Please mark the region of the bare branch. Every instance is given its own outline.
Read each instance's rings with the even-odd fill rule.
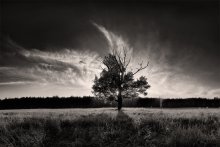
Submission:
[[[114,58],[119,68],[120,72],[122,72],[122,70],[120,64],[119,64],[117,59],[115,55]]]
[[[134,75],[138,73],[138,72],[148,67],[149,63],[149,61],[146,66],[143,66],[143,61],[139,64],[140,66],[141,67],[137,68],[137,71],[132,74]]]
[[[131,60],[131,55],[126,65],[125,66],[126,70],[128,66],[129,65]]]
[[[107,70],[110,70],[110,66],[109,68],[108,64],[105,63],[103,59],[102,63],[109,69]]]
[[[124,61],[124,67],[126,65],[126,61],[127,53],[125,49],[125,47],[123,47],[124,55],[124,59],[123,63]]]
[[[117,54],[118,59],[119,61],[118,60],[121,71],[123,71],[123,63],[122,63],[120,55]]]

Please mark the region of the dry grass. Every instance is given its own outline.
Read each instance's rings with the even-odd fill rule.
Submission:
[[[134,108],[124,108],[122,113],[120,113],[114,108],[101,108],[97,109],[38,109],[16,110],[0,110],[0,146],[17,146],[21,147],[38,146],[46,147],[55,146],[124,146],[202,146],[220,146],[220,109],[156,109]]]

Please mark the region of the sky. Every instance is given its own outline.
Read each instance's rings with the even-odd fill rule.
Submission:
[[[6,98],[28,96],[79,96],[92,95],[92,86],[95,75],[99,75],[101,71],[101,65],[100,60],[110,52],[109,48],[112,42],[122,47],[126,47],[130,52],[132,60],[129,70],[135,71],[138,64],[142,61],[146,64],[149,60],[149,67],[140,72],[134,77],[146,76],[151,87],[148,91],[148,97],[174,98],[203,97],[211,98],[220,96],[220,5],[219,1],[197,0],[165,1],[160,0],[142,1],[108,1],[104,2],[98,1],[50,1],[2,0],[0,6],[0,99]]]

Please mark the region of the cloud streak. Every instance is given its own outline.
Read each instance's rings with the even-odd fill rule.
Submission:
[[[129,43],[125,41],[122,37],[108,30],[103,26],[99,25],[98,24],[93,22],[93,24],[104,36],[108,43],[109,52],[112,53],[118,53],[119,55],[123,57],[125,52],[127,57],[128,57],[127,59],[128,61],[130,56],[132,60],[133,54],[133,49],[129,44]]]
[[[95,75],[100,73],[100,63],[98,60],[100,56],[99,52],[91,51],[90,48],[80,51],[80,48],[64,48],[57,50],[47,49],[43,50],[37,49],[28,49],[21,46],[10,40],[6,40],[1,50],[0,59],[0,89],[2,97],[19,95],[24,96],[48,96],[59,95],[63,96],[78,95],[90,95],[92,83]],[[219,96],[220,92],[217,76],[215,81],[211,78],[214,77],[220,72],[213,72],[210,70],[204,70],[197,67],[190,66],[200,62],[202,57],[195,57],[194,54],[189,52],[191,46],[185,45],[182,50],[177,53],[175,51],[176,46],[172,44],[172,41],[162,42],[160,40],[160,36],[152,34],[152,38],[146,42],[135,43],[133,44],[115,32],[109,30],[103,26],[93,23],[96,29],[96,34],[100,33],[104,36],[99,40],[105,39],[110,53],[115,49],[120,52],[124,49],[134,58],[130,68],[135,67],[141,59],[150,61],[150,67],[146,70],[141,72],[136,76],[143,75],[147,77],[151,86],[148,93],[150,97],[210,97]],[[13,95],[9,89],[15,90]],[[208,63],[203,67],[207,67]],[[154,34],[154,32],[149,33]]]
[[[5,46],[8,51],[2,54],[0,60],[1,60],[0,64],[0,76],[1,74],[0,82],[0,86],[7,86],[16,85],[21,86],[25,84],[42,85],[46,88],[51,85],[63,88],[61,89],[79,87],[86,88],[87,90],[91,88],[92,80],[97,72],[99,72],[99,63],[97,59],[99,58],[98,54],[94,52],[86,51],[76,51],[72,49],[63,49],[59,51],[43,51],[36,49],[26,49],[9,40]],[[70,94],[74,95],[74,91]],[[70,95],[68,92],[66,95]]]

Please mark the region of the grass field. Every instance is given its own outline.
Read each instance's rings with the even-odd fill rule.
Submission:
[[[165,146],[176,146],[180,147],[197,146],[199,147],[204,146],[211,147],[213,146],[220,147],[220,109],[156,109],[134,108],[124,108],[120,113],[114,108],[100,108],[96,109],[37,109],[15,110],[0,110],[0,147],[51,147],[49,146],[70,147],[86,146],[90,147],[109,146],[115,147],[116,146],[129,146],[133,147],[144,146],[154,147]]]

